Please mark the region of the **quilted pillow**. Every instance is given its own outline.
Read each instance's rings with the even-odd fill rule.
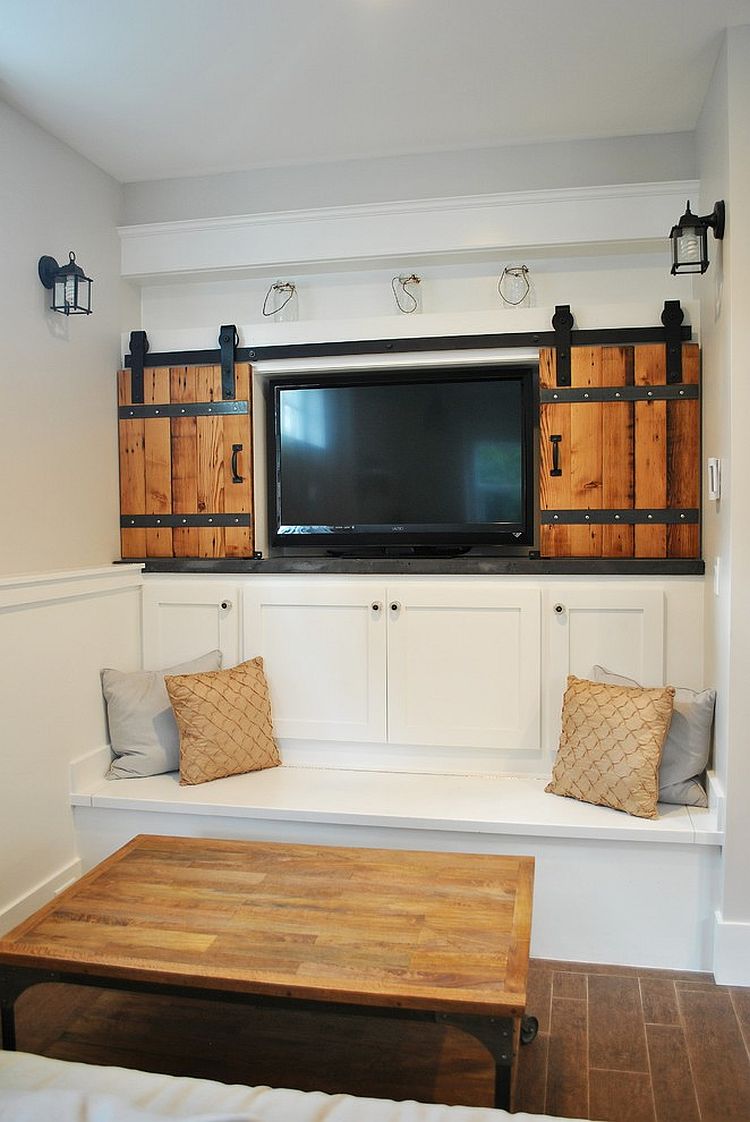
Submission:
[[[589,681],[570,675],[563,701],[561,739],[550,782],[545,791],[624,811],[636,817],[657,818],[658,774],[663,744],[672,718],[674,691],[671,687],[656,689],[635,688]]]
[[[706,807],[708,803],[703,777],[709,758],[716,693],[712,688],[697,692],[687,688],[675,688],[673,717],[663,750],[659,779],[659,802],[673,804]],[[640,684],[629,678],[615,674],[596,664],[591,675],[595,681],[636,687]]]
[[[195,659],[163,670],[125,672],[108,668],[101,671],[102,687],[106,703],[111,745],[114,758],[107,777],[112,779],[149,776],[177,770],[179,766],[179,734],[164,682],[165,674],[184,674],[220,670],[222,654],[220,650],[214,650]]]
[[[165,682],[180,734],[180,783],[186,786],[232,775],[278,766],[281,762],[273,732],[270,700],[261,657],[257,657],[228,670],[166,677]]]

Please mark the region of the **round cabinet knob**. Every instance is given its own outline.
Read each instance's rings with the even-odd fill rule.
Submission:
[[[223,600],[220,604],[221,610],[226,611],[230,610],[232,606],[232,602],[229,600]]]
[[[380,611],[383,605],[379,602],[373,602],[371,605],[371,610],[376,613]]]
[[[401,608],[400,602],[396,601],[392,601],[390,605],[391,612],[396,612]]]
[[[564,605],[560,603],[556,603],[553,609],[555,614],[560,615],[564,614],[566,610]]]

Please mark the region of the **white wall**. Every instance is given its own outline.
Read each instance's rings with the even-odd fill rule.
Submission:
[[[723,469],[721,504],[709,504],[705,528],[705,544],[708,567],[706,598],[706,663],[720,696],[715,739],[717,766],[726,786],[727,802],[722,894],[716,929],[715,970],[718,981],[750,985],[750,883],[747,873],[747,855],[750,850],[750,819],[746,811],[750,786],[750,754],[747,750],[747,731],[750,726],[750,694],[747,685],[750,668],[750,588],[746,577],[750,547],[750,504],[746,482],[750,468],[750,450],[745,427],[750,410],[750,386],[746,375],[750,365],[750,338],[747,327],[747,309],[750,304],[750,269],[746,249],[750,241],[748,186],[750,179],[750,136],[746,127],[750,114],[750,26],[730,30],[711,85],[697,135],[702,184],[701,213],[709,213],[718,198],[726,199],[728,219],[724,245],[711,241],[712,266],[696,287],[701,300],[705,343],[705,454],[721,456]],[[713,593],[712,568],[717,557],[720,563],[719,596]]]
[[[0,411],[0,526],[0,573],[29,572],[105,563],[118,556],[117,443],[115,382],[124,289],[119,277],[119,247],[116,228],[121,206],[121,186],[60,142],[0,101],[0,221],[4,280],[0,316],[0,375],[3,402]],[[93,281],[93,316],[66,317],[48,310],[50,295],[37,278],[37,261],[44,254],[65,263],[70,249]],[[131,293],[125,316],[137,328],[138,304]]]
[[[300,166],[267,168],[216,175],[125,184],[124,191],[124,221],[129,224],[390,201],[624,183],[653,182],[694,178],[696,165],[693,133],[669,134],[556,142],[356,160]]]
[[[656,324],[665,299],[691,299],[690,281],[668,276],[666,241],[663,252],[562,255],[558,257],[531,255],[498,251],[496,262],[452,264],[412,264],[406,256],[403,269],[364,269],[299,276],[291,270],[281,278],[295,281],[298,291],[299,327],[275,324],[262,316],[263,299],[274,277],[213,280],[148,285],[142,289],[142,327],[154,336],[209,327],[216,334],[221,323],[244,325],[243,343],[282,340],[291,330],[300,340],[319,336],[324,323],[330,332],[344,326],[348,337],[356,320],[367,337],[381,333],[376,320],[392,319],[390,327],[383,326],[383,334],[439,334],[473,330],[492,332],[550,329],[549,321],[526,323],[524,315],[504,309],[496,287],[504,265],[528,263],[536,307],[552,310],[557,303],[568,303],[580,317],[596,305],[652,305],[651,322]],[[422,314],[406,315],[398,312],[390,283],[396,271],[413,271],[421,277]],[[475,322],[457,326],[456,316],[475,316]],[[216,346],[214,336],[202,345]],[[485,321],[480,325],[478,317],[484,313]]]

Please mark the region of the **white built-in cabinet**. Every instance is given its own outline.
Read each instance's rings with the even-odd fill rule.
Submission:
[[[231,666],[239,662],[239,588],[234,584],[219,585],[211,581],[157,581],[143,583],[143,660],[145,669],[166,668],[192,659],[217,648],[222,652],[224,666]]]
[[[272,688],[275,723],[279,737],[461,747],[514,749],[539,747],[540,591],[481,583],[373,582],[362,583],[270,580],[248,583],[244,603],[244,649],[246,657],[262,655]]]
[[[547,771],[558,743],[561,702],[568,673],[588,678],[596,662],[648,685],[671,684],[703,688],[701,581],[539,580],[487,577],[238,576],[230,579],[148,575],[144,588],[144,666],[167,667],[219,646],[226,666],[259,655],[263,656],[272,696],[275,731],[287,760],[329,766],[458,771]]]
[[[387,738],[386,689],[386,612],[384,587],[376,583],[277,580],[252,582],[245,587],[243,643],[245,658],[261,655],[272,692],[275,731],[280,738],[344,741],[381,742]]]

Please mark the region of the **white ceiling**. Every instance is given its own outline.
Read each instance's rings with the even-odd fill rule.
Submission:
[[[123,182],[366,157],[461,149],[564,138],[589,138],[691,130],[695,125],[726,26],[750,23],[750,0],[172,0],[0,0],[0,96]]]

